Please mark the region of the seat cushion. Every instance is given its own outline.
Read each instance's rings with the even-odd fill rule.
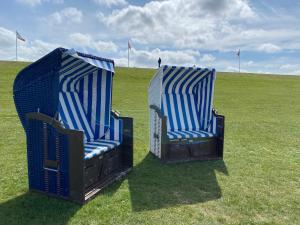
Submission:
[[[198,138],[203,137],[207,138],[208,137],[212,137],[214,136],[213,133],[208,132],[200,130],[196,131],[192,131],[180,130],[182,131],[177,130],[175,131],[168,131],[167,134],[168,138],[171,139],[179,139],[194,138]]]
[[[98,140],[91,142],[89,142],[85,143],[84,147],[84,151],[85,155],[84,156],[84,160],[89,159],[98,155],[100,155],[107,151],[112,149],[120,145],[120,143],[119,141],[109,140],[104,140],[100,139],[102,140]]]

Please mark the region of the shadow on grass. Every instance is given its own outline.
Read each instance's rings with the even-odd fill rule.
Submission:
[[[159,209],[165,207],[184,204],[193,204],[218,199],[222,196],[221,191],[216,178],[215,169],[227,175],[228,173],[226,166],[222,160],[215,161],[195,162],[172,164],[163,164],[152,155],[148,154],[142,162],[136,166],[128,178],[133,211],[139,211]]]
[[[66,224],[69,220],[76,212],[81,206],[69,202],[57,199],[44,196],[40,194],[28,192],[13,199],[7,201],[0,204],[0,224],[23,224],[27,225],[36,224],[48,225],[53,224]]]

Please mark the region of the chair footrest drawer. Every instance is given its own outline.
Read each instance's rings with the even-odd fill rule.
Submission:
[[[85,188],[87,188],[91,186],[104,180],[112,174],[118,171],[122,168],[121,153],[120,151],[116,150],[112,150],[108,152],[107,151],[104,155],[98,156],[96,156],[91,159],[85,161],[85,170],[84,174],[85,178]]]
[[[218,157],[217,150],[217,143],[216,139],[212,138],[207,140],[194,142],[176,142],[168,143],[166,146],[166,160],[177,160],[181,161],[197,159],[201,159],[201,158],[205,159],[210,158],[214,158]]]

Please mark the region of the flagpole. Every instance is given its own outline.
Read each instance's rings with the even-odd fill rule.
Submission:
[[[240,72],[240,53],[239,55],[239,74]]]
[[[128,47],[128,69],[129,67],[129,45]]]
[[[16,61],[18,61],[17,52],[17,33],[15,33],[16,35]]]
[[[239,48],[237,53],[238,59],[238,68],[239,68],[238,72],[240,73],[240,57],[241,53]]]

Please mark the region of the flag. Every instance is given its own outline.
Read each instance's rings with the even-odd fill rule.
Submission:
[[[240,56],[240,48],[237,52],[237,56]]]
[[[128,39],[128,49],[132,50],[131,49],[132,47],[130,41]]]
[[[16,35],[17,39],[18,39],[25,42],[25,40],[16,30]]]

